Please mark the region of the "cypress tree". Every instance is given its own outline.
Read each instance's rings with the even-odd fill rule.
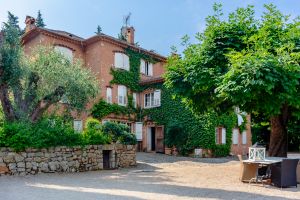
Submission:
[[[42,15],[40,11],[41,10],[38,10],[38,14],[36,20],[36,26],[38,27],[42,27],[42,28],[46,26],[42,17]]]
[[[97,26],[97,32],[96,30],[95,34],[100,35],[102,32],[102,27],[101,29],[100,25]]]

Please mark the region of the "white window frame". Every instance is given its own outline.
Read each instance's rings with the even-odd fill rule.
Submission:
[[[152,108],[161,106],[161,90],[155,90],[155,91],[148,93],[144,94],[144,108]]]
[[[118,85],[118,105],[126,106],[127,104],[127,90],[126,86],[122,85]]]
[[[126,54],[118,52],[115,52],[114,59],[114,64],[115,68],[123,69],[129,71],[129,58]]]
[[[153,64],[150,62],[143,59],[141,59],[140,70],[141,73],[146,75],[147,76],[153,76]]]
[[[235,128],[234,128],[232,132],[232,144],[238,144],[239,140],[239,129]]]
[[[54,48],[55,51],[60,53],[66,58],[70,61],[74,60],[73,59],[73,50],[69,48],[63,46],[57,45],[55,45]]]
[[[113,104],[112,103],[112,88],[111,87],[107,87],[106,92],[106,99],[107,103]]]

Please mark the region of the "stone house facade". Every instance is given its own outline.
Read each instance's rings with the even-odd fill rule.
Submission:
[[[161,90],[148,89],[138,93],[134,93],[124,85],[112,84],[110,82],[113,78],[111,74],[111,68],[120,68],[124,70],[129,70],[129,59],[125,52],[127,48],[133,51],[142,53],[156,60],[154,64],[141,59],[140,74],[140,85],[147,85],[157,83],[163,83],[162,75],[165,71],[164,66],[166,58],[152,51],[145,50],[134,43],[134,37],[135,31],[133,27],[123,27],[122,32],[126,40],[121,40],[101,33],[86,39],[77,36],[68,32],[43,28],[39,28],[34,25],[35,18],[27,16],[25,21],[26,25],[26,31],[22,38],[22,43],[25,53],[30,55],[34,47],[38,45],[52,45],[67,57],[71,59],[81,59],[86,67],[90,68],[98,79],[101,93],[97,99],[87,105],[87,110],[91,109],[93,105],[101,99],[105,100],[109,103],[115,103],[125,107],[127,103],[128,94],[132,95],[136,106],[144,109],[160,106],[160,102]],[[143,119],[137,122],[124,115],[109,114],[102,119],[102,122],[109,121],[115,121],[128,124],[131,128],[132,132],[136,133],[138,140],[138,150],[152,152],[159,152],[164,153],[164,145],[163,141],[164,135],[164,127],[157,124],[150,119]],[[74,127],[79,130],[83,130],[83,125],[88,116],[88,112],[72,113],[76,119],[74,122]],[[240,152],[240,147],[232,147],[233,152]],[[246,133],[251,135],[250,131]]]

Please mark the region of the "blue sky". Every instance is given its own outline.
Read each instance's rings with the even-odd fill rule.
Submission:
[[[163,55],[169,55],[171,45],[180,46],[180,38],[187,33],[193,40],[195,33],[203,31],[205,27],[205,18],[212,13],[212,6],[214,2],[222,3],[225,15],[239,7],[244,7],[249,4],[254,5],[258,18],[263,11],[263,4],[268,3],[274,3],[285,14],[289,14],[293,17],[300,15],[300,0],[225,0],[221,1],[205,0],[111,0],[28,0],[0,0],[0,23],[6,21],[7,11],[10,11],[19,17],[20,26],[24,27],[25,16],[29,15],[36,17],[37,11],[41,10],[45,22],[48,28],[67,31],[85,38],[92,36],[95,31],[98,24],[102,27],[103,33],[117,37],[123,22],[123,16],[131,12],[131,17],[130,24],[135,27],[135,39],[143,48],[152,49]]]

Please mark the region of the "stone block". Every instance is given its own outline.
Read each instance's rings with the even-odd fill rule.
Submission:
[[[10,170],[9,171],[8,167],[4,166],[0,166],[0,174],[4,174],[9,172]]]
[[[24,157],[19,154],[15,154],[15,161],[18,162],[24,161]]]
[[[17,165],[18,168],[25,168],[25,162],[18,162]]]

